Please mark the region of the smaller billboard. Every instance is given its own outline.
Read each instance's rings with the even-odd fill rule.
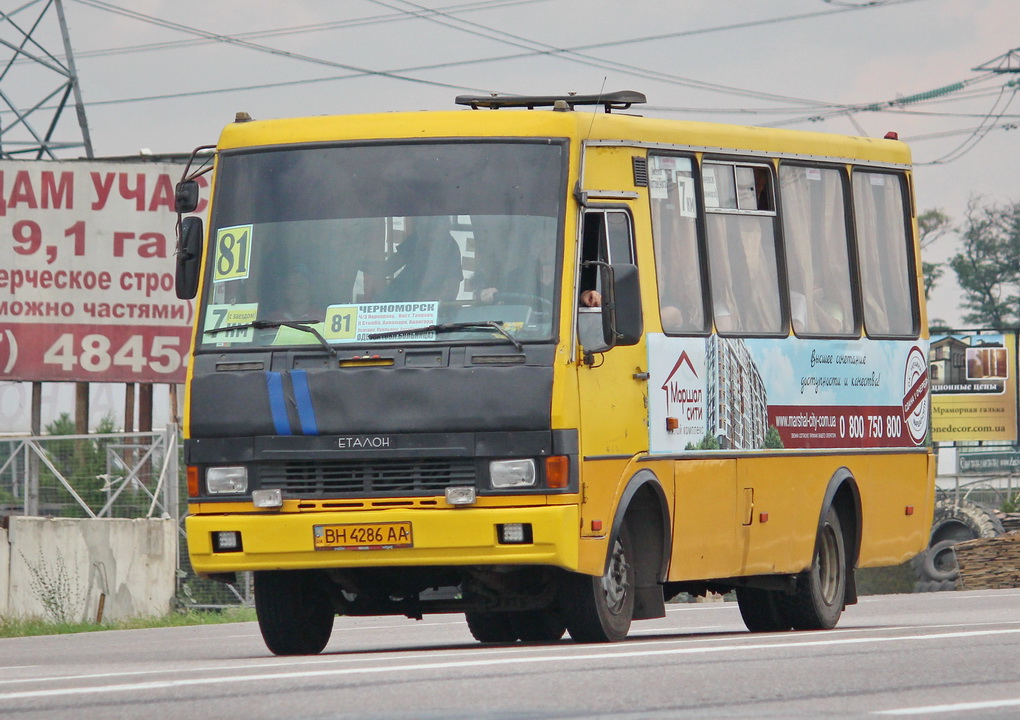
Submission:
[[[932,439],[937,442],[972,441],[1017,441],[1017,334],[1012,332],[987,331],[968,331],[931,337],[929,356],[929,369],[932,397]]]

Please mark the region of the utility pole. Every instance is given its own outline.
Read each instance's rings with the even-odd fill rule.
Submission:
[[[74,150],[83,151],[86,158],[93,159],[93,149],[62,0],[30,0],[13,9],[0,10],[0,160],[57,160],[59,153],[65,154]],[[85,381],[76,384],[76,432],[83,434],[88,432],[89,386]],[[72,138],[66,124],[59,121],[73,99],[80,139]],[[32,383],[33,432],[38,430],[40,419],[34,416],[40,406],[41,383]],[[56,34],[59,29],[59,47],[53,40]]]

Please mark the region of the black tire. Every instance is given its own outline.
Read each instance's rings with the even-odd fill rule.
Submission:
[[[510,613],[510,623],[515,630],[518,639],[524,642],[552,642],[561,639],[566,631],[566,625],[561,614],[551,607],[544,609],[524,611]]]
[[[477,641],[485,643],[502,643],[515,642],[518,638],[518,633],[511,621],[509,612],[495,612],[467,611],[465,615],[469,630]]]
[[[944,540],[959,542],[979,538],[996,537],[1004,532],[1001,521],[982,505],[966,500],[954,500],[950,498],[937,501],[935,507],[931,534],[930,547]]]
[[[925,576],[929,581],[942,582],[949,582],[956,581],[959,577],[959,568],[953,546],[957,543],[953,540],[944,540],[929,548],[924,554],[923,569]]]
[[[634,570],[630,553],[632,547],[628,530],[624,524],[612,545],[611,554],[604,575],[600,577],[578,574],[569,574],[564,580],[562,591],[562,607],[567,630],[575,641],[585,643],[620,641],[626,637],[633,619],[634,607]]]
[[[845,543],[838,514],[831,506],[827,512],[817,539],[811,568],[797,577],[795,594],[782,598],[782,612],[794,630],[821,630],[835,627],[844,609],[848,568]]]
[[[781,592],[756,588],[738,587],[736,593],[739,610],[745,625],[750,632],[774,632],[791,630],[791,624],[783,612],[783,598]]]
[[[913,559],[911,564],[918,577],[914,592],[928,592],[955,590],[959,572],[955,562],[955,553],[950,549],[953,544],[973,539],[1000,536],[1004,531],[1000,520],[984,507],[971,501],[948,498],[936,502],[930,539],[928,548]]]
[[[318,584],[316,575],[308,571],[258,571],[254,577],[255,607],[261,633],[268,649],[276,655],[308,655],[320,653],[328,643],[332,632],[335,611],[324,589]]]

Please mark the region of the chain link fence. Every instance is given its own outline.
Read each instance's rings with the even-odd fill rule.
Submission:
[[[181,442],[175,427],[153,432],[0,437],[0,515],[17,515],[72,518],[136,518],[169,517],[176,520],[179,533],[177,575],[178,601],[181,607],[214,609],[253,604],[251,573],[241,574],[236,584],[229,585],[197,577],[190,566],[183,524],[187,500]]]

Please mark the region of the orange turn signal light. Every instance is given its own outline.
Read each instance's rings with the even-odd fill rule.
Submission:
[[[569,460],[567,456],[551,456],[546,458],[545,463],[545,470],[546,484],[548,488],[566,488],[569,484]]]
[[[197,497],[199,494],[199,468],[196,466],[187,466],[186,476],[187,482],[187,488],[189,497]]]

